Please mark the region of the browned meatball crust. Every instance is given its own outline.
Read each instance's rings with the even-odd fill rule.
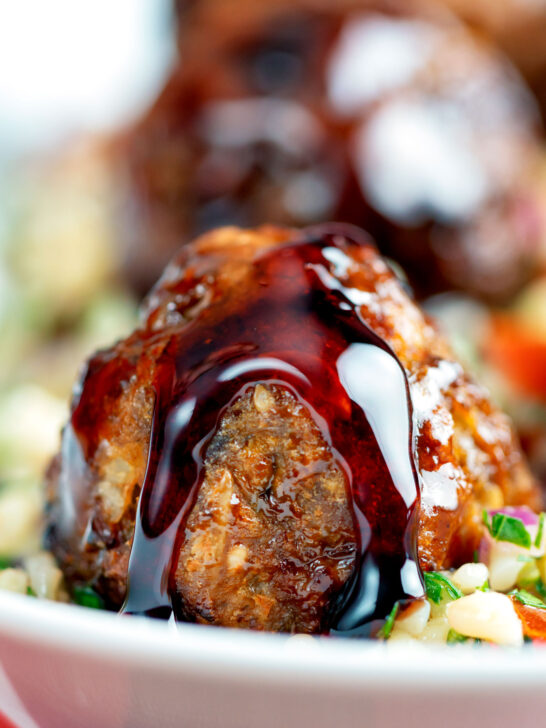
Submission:
[[[330,446],[306,407],[291,392],[271,381],[252,386],[223,412],[205,454],[203,482],[185,526],[174,563],[174,604],[177,617],[209,623],[272,630],[312,632],[324,630],[330,605],[354,569],[357,539],[344,476]],[[210,308],[220,313],[244,299],[253,262],[266,251],[279,254],[302,235],[294,230],[265,227],[250,232],[228,227],[206,234],[181,250],[143,306],[141,327],[126,340],[92,358],[83,374],[61,450],[48,473],[49,546],[54,550],[70,583],[86,582],[94,586],[114,609],[120,607],[126,595],[128,565],[138,501],[147,466],[154,397],[152,383],[158,363],[176,332],[198,323]],[[539,494],[527,468],[508,420],[490,401],[487,393],[467,376],[436,329],[413,302],[396,277],[370,244],[351,249],[350,265],[329,271],[342,285],[360,292],[360,316],[391,348],[405,370],[411,394],[416,441],[415,458],[421,490],[417,535],[419,564],[424,569],[441,569],[469,560],[479,538],[482,508],[516,503],[539,507]]]

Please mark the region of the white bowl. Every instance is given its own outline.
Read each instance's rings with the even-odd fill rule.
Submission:
[[[9,681],[29,716],[15,701],[6,681],[0,680],[0,710],[15,719],[22,728],[37,725],[41,728],[268,728],[332,728],[367,728],[399,726],[410,728],[480,727],[515,728],[525,715],[538,726],[546,712],[546,649],[528,647],[518,650],[491,647],[397,648],[355,640],[270,635],[191,625],[174,626],[140,618],[126,617],[4,593],[0,594],[0,660]]]

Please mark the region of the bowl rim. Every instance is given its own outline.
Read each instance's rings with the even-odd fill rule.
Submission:
[[[546,686],[546,648],[527,644],[522,648],[414,645],[387,645],[371,641],[336,638],[271,634],[190,624],[176,625],[140,617],[128,617],[78,606],[49,602],[3,591],[0,595],[0,647],[6,638],[38,649],[126,665],[140,665],[155,672],[206,675],[208,679],[244,681],[248,683],[268,682],[292,687],[310,684],[348,690],[378,688],[396,685],[397,689],[415,690],[423,687],[467,693],[487,690],[498,693],[516,685],[533,689]]]

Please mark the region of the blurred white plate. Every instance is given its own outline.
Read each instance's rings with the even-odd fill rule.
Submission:
[[[23,705],[41,728],[213,728],[367,727],[396,726],[427,728],[494,725],[498,728],[513,728],[526,716],[538,725],[546,712],[546,647],[515,650],[490,647],[398,648],[352,640],[269,635],[192,625],[172,626],[143,619],[125,617],[3,593],[0,597],[0,662]],[[0,692],[0,711],[9,698]]]

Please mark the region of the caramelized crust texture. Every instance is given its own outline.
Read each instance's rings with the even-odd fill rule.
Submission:
[[[274,382],[252,385],[222,413],[205,456],[205,476],[175,557],[175,610],[179,618],[216,624],[282,631],[317,632],[323,629],[332,601],[353,571],[357,541],[344,475],[316,422],[297,396]],[[48,472],[48,546],[54,550],[70,583],[90,583],[104,596],[110,608],[120,608],[126,592],[127,570],[139,495],[146,471],[154,400],[152,383],[157,365],[175,332],[200,316],[207,306],[245,297],[245,280],[257,255],[300,239],[296,230],[264,227],[252,231],[226,227],[205,235],[182,249],[142,306],[142,325],[126,340],[93,356],[84,372],[63,437],[63,447]],[[331,273],[345,286],[360,291],[362,319],[391,347],[407,373],[413,407],[416,460],[421,491],[418,519],[418,555],[422,569],[442,569],[470,560],[481,536],[481,509],[519,503],[539,508],[539,493],[521,453],[509,420],[492,404],[487,393],[466,374],[433,324],[427,319],[371,244],[354,248],[349,268],[332,267]]]

